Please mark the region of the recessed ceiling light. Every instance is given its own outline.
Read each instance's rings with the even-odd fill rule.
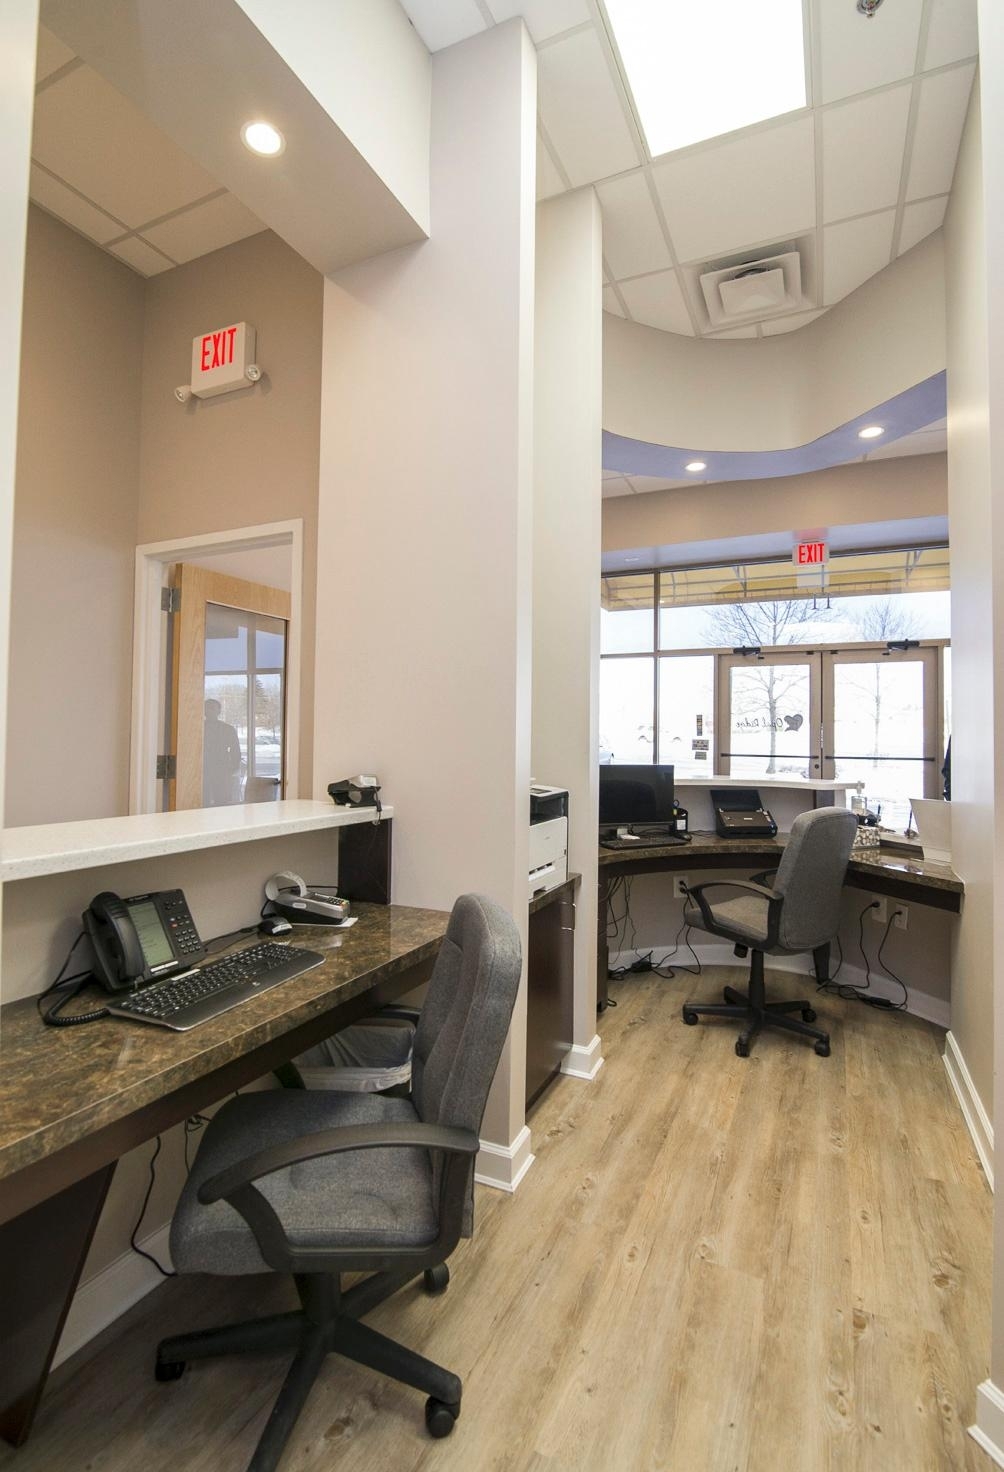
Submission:
[[[625,563],[637,563],[640,561],[640,557],[625,557]]]
[[[771,0],[767,6],[744,0],[660,0],[604,0],[607,15],[650,152],[655,157],[807,106],[802,0]]]
[[[692,473],[699,473],[707,468],[706,463],[700,460],[695,460],[688,463],[685,467],[686,471]]]
[[[881,436],[885,432],[883,426],[873,425],[861,429],[858,433],[858,437],[864,439],[873,439]]]
[[[281,154],[285,148],[285,138],[272,124],[259,120],[246,123],[241,129],[241,138],[247,148],[258,155],[272,157]]]

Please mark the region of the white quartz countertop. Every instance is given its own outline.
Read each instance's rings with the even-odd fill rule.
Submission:
[[[788,777],[766,777],[713,776],[693,777],[675,776],[674,788],[732,787],[741,788],[803,790],[840,792],[850,790],[859,791],[863,786],[862,782]]]
[[[375,808],[336,807],[333,803],[303,799],[286,800],[176,812],[108,818],[5,829],[0,836],[0,880],[7,882],[196,850],[248,842],[296,833],[373,822]],[[393,807],[383,806],[382,818],[392,818]]]

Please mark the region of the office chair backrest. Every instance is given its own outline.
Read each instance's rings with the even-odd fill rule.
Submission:
[[[485,896],[465,895],[456,900],[423,1006],[415,1036],[412,1059],[412,1101],[422,1121],[479,1131],[489,1091],[504,1044],[520,981],[521,951],[519,934],[512,916]]]
[[[794,821],[773,885],[774,891],[785,897],[780,920],[780,942],[792,951],[813,949],[832,940],[838,931],[841,890],[857,826],[855,816],[847,809],[825,808],[799,815]]]

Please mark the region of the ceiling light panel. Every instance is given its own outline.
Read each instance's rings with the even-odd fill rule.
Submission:
[[[768,8],[746,0],[715,0],[714,5],[693,0],[606,0],[606,12],[651,155],[657,156],[803,108],[807,102],[802,0],[771,0]]]

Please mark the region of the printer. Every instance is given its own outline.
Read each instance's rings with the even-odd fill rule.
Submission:
[[[529,900],[565,882],[568,874],[568,790],[531,782],[530,794],[529,875]]]

